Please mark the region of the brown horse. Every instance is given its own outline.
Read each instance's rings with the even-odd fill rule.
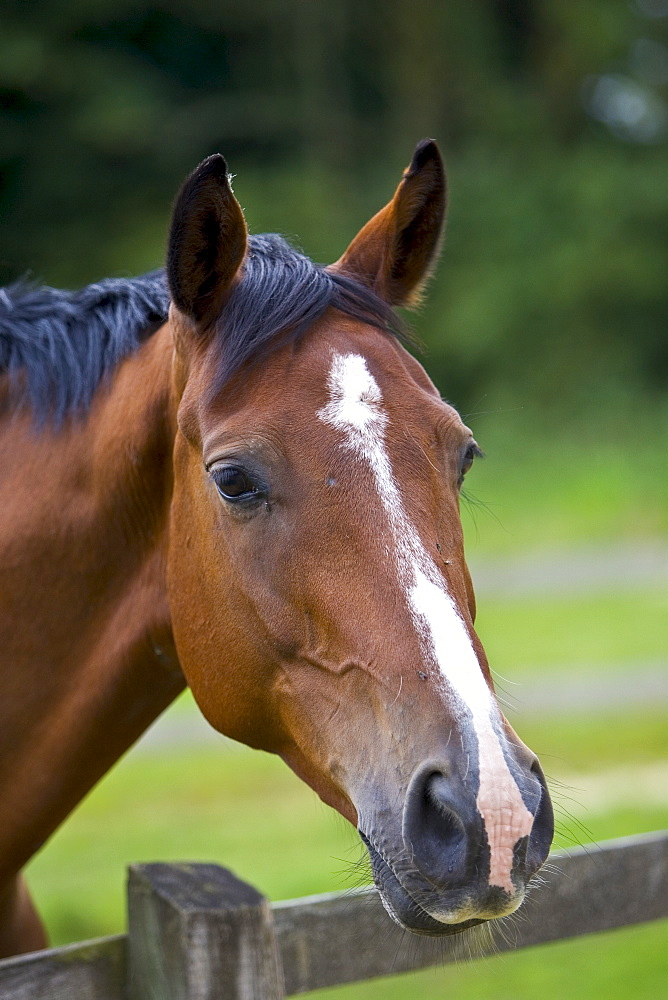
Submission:
[[[475,600],[463,553],[457,494],[478,449],[473,436],[400,342],[401,329],[392,307],[415,302],[437,255],[445,209],[445,176],[437,146],[429,140],[419,144],[391,202],[364,227],[335,265],[319,268],[275,236],[249,237],[221,156],[210,157],[186,181],[174,207],[165,286],[162,272],[132,281],[105,282],[76,294],[17,287],[0,293],[0,460],[0,651],[4,688],[0,708],[0,954],[43,947],[45,934],[18,873],[80,799],[188,683],[209,723],[226,735],[276,754],[360,831],[385,908],[400,925],[423,934],[446,934],[517,909],[552,840],[552,811],[541,768],[498,710],[483,649],[474,631]]]

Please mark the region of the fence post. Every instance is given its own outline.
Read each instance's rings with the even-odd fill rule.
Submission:
[[[213,864],[147,864],[130,866],[128,880],[129,1000],[282,1000],[285,996],[281,960],[275,936],[272,914],[267,900],[254,888],[238,879],[228,870]]]

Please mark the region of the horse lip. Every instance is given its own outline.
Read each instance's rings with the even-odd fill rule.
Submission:
[[[435,937],[453,936],[486,921],[482,918],[474,918],[455,923],[447,923],[437,919],[421,906],[401,883],[390,864],[386,861],[362,830],[357,830],[369,854],[374,882],[379,892],[382,904],[394,922],[404,929],[416,934]]]

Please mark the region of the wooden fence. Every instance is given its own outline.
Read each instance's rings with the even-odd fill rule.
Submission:
[[[0,1000],[275,1000],[314,989],[443,964],[462,957],[461,938],[433,939],[406,934],[386,916],[375,889],[330,894],[273,904],[228,871],[213,864],[152,864],[132,866],[128,882],[129,933],[0,962]],[[503,936],[482,928],[474,951],[479,956],[668,917],[668,832],[632,837],[552,855],[548,885],[537,890],[522,907],[521,918],[506,924]]]

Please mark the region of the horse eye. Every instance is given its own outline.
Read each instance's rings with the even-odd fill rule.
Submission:
[[[483,454],[479,448],[475,443],[471,443],[466,450],[462,459],[459,477],[459,486],[463,483],[464,478],[471,468],[476,457],[483,457]]]
[[[252,497],[257,497],[263,490],[252,480],[246,471],[238,467],[228,466],[213,471],[213,478],[218,491],[222,498],[229,501],[247,500]]]

